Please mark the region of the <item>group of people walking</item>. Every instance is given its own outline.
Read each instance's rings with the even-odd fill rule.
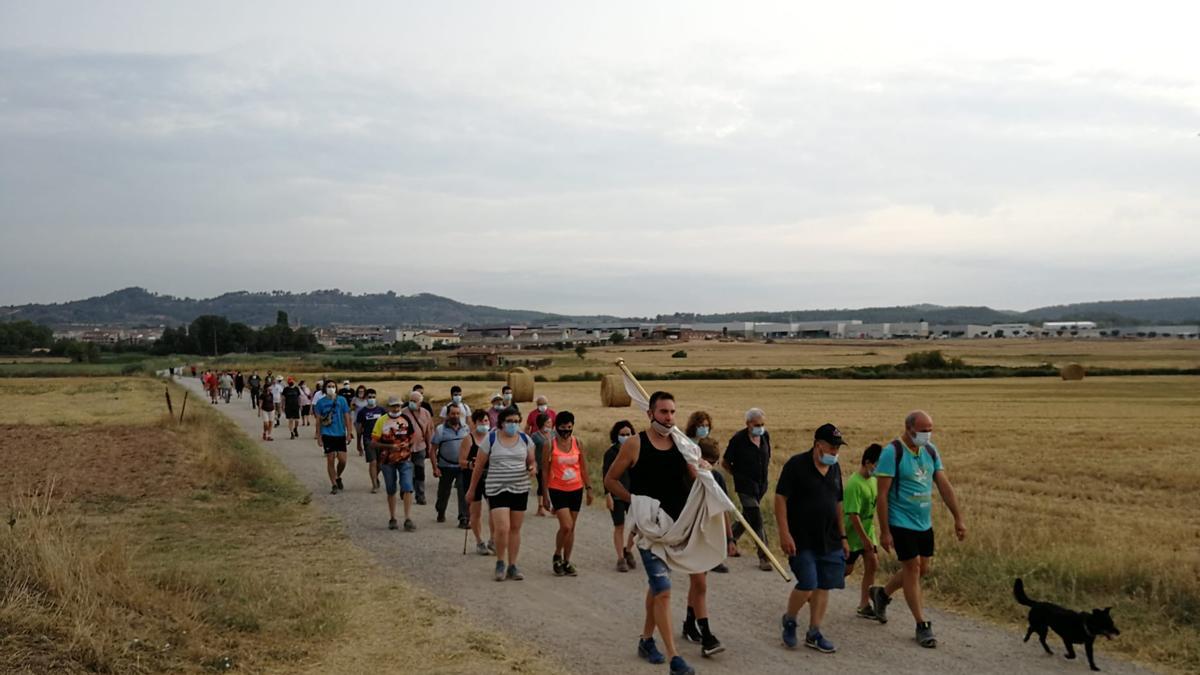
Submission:
[[[544,395],[536,398],[534,409],[523,415],[507,387],[493,396],[487,409],[471,409],[457,385],[436,415],[419,384],[403,397],[392,395],[381,403],[374,388],[319,380],[313,390],[291,378],[253,373],[244,381],[263,420],[263,439],[269,441],[281,407],[293,439],[301,426],[312,426],[314,439],[325,455],[331,495],[340,493],[351,447],[366,463],[371,493],[386,492],[389,529],[415,530],[411,508],[426,504],[426,460],[436,482],[436,522],[446,522],[452,496],[456,497],[457,526],[473,537],[476,554],[495,557],[495,581],[524,580],[519,564],[522,528],[531,497],[539,515],[553,515],[558,525],[550,568],[555,576],[576,576],[575,531],[581,509],[593,503],[594,484],[603,485],[605,504],[611,515],[615,570],[624,573],[642,566],[648,582],[637,654],[650,663],[667,663],[672,674],[694,673],[677,649],[670,607],[670,566],[650,550],[638,547],[626,524],[634,494],[656,500],[662,512],[678,520],[700,471],[711,471],[720,489],[728,491],[719,466],[731,475],[741,520],[725,515],[725,547],[730,558],[741,555],[737,544],[748,528],[766,543],[762,503],[768,494],[773,449],[765,411],[753,407],[745,413],[745,427],[732,434],[722,454],[715,440],[712,416],[701,410],[690,415],[684,432],[700,447],[702,460],[689,464],[671,436],[677,406],[670,392],[653,393],[644,430],[628,419],[613,423],[599,476],[592,474],[571,411],[555,412]],[[828,654],[837,650],[823,629],[830,590],[842,589],[859,560],[865,568],[856,616],[886,624],[891,597],[901,591],[915,620],[915,639],[923,647],[937,646],[932,627],[924,613],[920,583],[934,555],[932,496],[935,486],[954,517],[956,537],[966,537],[963,516],[932,437],[933,420],[926,412],[914,411],[904,419],[904,432],[886,445],[867,445],[853,470],[842,473],[845,439],[833,423],[817,427],[810,448],[787,459],[775,483],[773,507],[781,547],[795,578],[779,627],[782,643],[790,648],[800,645],[799,612],[809,606],[803,645]],[[709,658],[726,650],[713,631],[707,600],[707,572],[688,574],[687,609],[680,634]],[[895,552],[901,568],[881,585],[874,584],[881,548]],[[758,550],[758,568],[773,570],[765,551]],[[709,571],[723,573],[729,570],[723,562]],[[234,384],[242,382],[240,373],[231,373]]]

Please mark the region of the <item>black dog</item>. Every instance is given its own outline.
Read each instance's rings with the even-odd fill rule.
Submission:
[[[1054,654],[1046,642],[1048,630],[1052,630],[1064,641],[1067,659],[1075,659],[1074,644],[1083,644],[1092,671],[1101,670],[1094,664],[1093,645],[1096,637],[1101,636],[1110,639],[1120,634],[1111,617],[1111,606],[1102,610],[1095,609],[1090,612],[1076,612],[1051,603],[1031,600],[1025,593],[1022,580],[1019,578],[1015,580],[1013,591],[1017,602],[1030,608],[1028,618],[1029,628],[1023,641],[1027,642],[1034,633],[1038,634],[1042,646],[1048,654]]]

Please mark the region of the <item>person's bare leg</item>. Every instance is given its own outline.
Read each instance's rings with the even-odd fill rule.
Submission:
[[[337,455],[336,477],[341,477],[347,465],[347,456],[345,452],[334,453]]]
[[[666,591],[655,596],[653,602],[654,623],[663,641],[668,659],[678,656],[671,625],[670,598],[670,591]]]
[[[396,494],[389,494],[386,496],[389,513],[389,520],[396,520]]]
[[[653,603],[653,593],[647,588],[644,605],[645,611],[643,630],[641,635],[642,639],[647,639],[653,637],[655,626]]]
[[[575,530],[579,513],[577,512],[572,512],[568,510],[570,525],[570,529],[566,534],[564,539],[563,556],[565,560],[570,560],[572,555],[575,538]]]
[[[370,483],[371,481],[372,488],[377,490],[379,486],[378,475],[378,461],[373,461],[368,464]]]
[[[410,518],[413,499],[413,492],[404,492],[402,497],[403,501],[403,508],[404,516],[406,520]]]
[[[613,542],[618,561],[622,561],[625,550],[623,546],[624,542],[624,525],[614,526],[613,533]]]
[[[829,595],[827,590],[818,589],[813,591],[809,602],[810,612],[810,629],[819,629],[825,615],[828,605]]]
[[[859,608],[870,606],[869,594],[869,590],[875,581],[875,576],[878,565],[878,559],[875,557],[864,557],[864,570],[860,593],[860,599]]]
[[[689,586],[687,600],[687,605],[693,609],[696,620],[708,618],[706,597],[707,593],[707,573],[689,574]]]
[[[509,522],[508,547],[509,551],[508,564],[511,565],[515,564],[518,558],[521,540],[521,529],[525,515],[524,511],[511,511],[509,518]]]
[[[786,612],[788,616],[796,617],[799,611],[809,600],[813,592],[810,590],[799,590],[793,588],[788,599]]]
[[[923,623],[925,619],[923,612],[921,587],[920,582],[922,559],[918,557],[902,563],[902,582],[905,599],[915,620],[919,623]]]
[[[506,562],[506,555],[508,552],[508,543],[510,524],[510,509],[504,508],[492,510],[491,517],[492,532],[495,544],[496,556],[500,562]]]
[[[555,541],[555,556],[567,557],[565,552],[567,535],[571,528],[570,515],[569,509],[562,508],[554,511],[554,515],[558,522],[559,527],[556,532]]]
[[[328,453],[325,455],[327,468],[327,474],[330,481],[331,485],[336,485],[336,480],[337,476],[335,468],[335,462],[336,460],[335,453]]]
[[[469,525],[477,545],[483,543],[482,537],[481,510],[481,502],[471,502],[469,509]]]

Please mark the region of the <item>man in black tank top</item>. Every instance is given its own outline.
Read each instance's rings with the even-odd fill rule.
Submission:
[[[670,393],[658,391],[650,397],[648,414],[651,428],[625,441],[604,479],[605,488],[616,499],[629,502],[634,494],[657,499],[662,509],[674,518],[678,518],[687,500],[696,472],[679,451],[670,435],[676,408],[674,398]],[[695,672],[677,652],[671,626],[669,569],[664,561],[649,551],[638,548],[649,583],[645,601],[645,618],[637,653],[650,663],[663,663],[669,657],[671,675],[686,675]],[[667,658],[658,649],[653,636],[656,627],[667,651]],[[621,478],[627,471],[630,483],[628,491],[621,483]],[[720,652],[720,643],[711,637],[716,650],[705,654]],[[704,631],[710,638],[706,618],[703,623]],[[701,596],[699,610],[704,610],[704,600]],[[694,593],[689,589],[689,606]],[[707,611],[696,611],[706,617]]]

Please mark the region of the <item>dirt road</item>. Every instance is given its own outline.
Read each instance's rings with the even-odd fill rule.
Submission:
[[[308,426],[298,440],[288,440],[286,429],[265,446],[312,492],[314,504],[342,522],[352,540],[372,553],[382,564],[467,609],[473,616],[528,642],[563,665],[564,671],[583,673],[665,673],[666,666],[651,666],[635,656],[646,584],[642,569],[623,574],[614,571],[610,521],[600,502],[580,515],[574,560],[581,573],[576,578],[554,577],[549,566],[556,526],[554,519],[534,517],[532,508],[525,524],[519,563],[526,577],[525,581],[497,583],[491,578],[495,558],[462,553],[463,531],[456,528],[453,500],[445,524],[436,524],[433,503],[435,483],[429,483],[429,506],[413,506],[417,532],[388,531],[384,494],[371,495],[365,462],[351,451],[342,494],[330,495],[324,460]],[[728,650],[712,659],[701,659],[698,647],[679,640],[681,654],[701,673],[787,673],[812,669],[865,673],[1088,673],[1083,653],[1074,662],[1063,659],[1061,643],[1052,642],[1057,656],[1046,656],[1035,643],[1021,644],[1022,634],[933,609],[928,611],[940,643],[936,650],[921,649],[913,640],[913,623],[901,597],[891,606],[891,623],[882,625],[853,617],[858,588],[833,593],[823,633],[839,647],[839,653],[827,656],[808,649],[787,650],[781,645],[779,624],[789,587],[777,574],[759,571],[752,556],[730,560],[731,574],[709,574],[709,602],[713,630]],[[262,428],[248,400],[218,406],[253,438],[259,438]],[[1118,660],[1099,642],[1097,664],[1108,673],[1153,672]],[[687,578],[675,573],[672,599],[677,633],[684,614]],[[396,673],[419,670],[406,656],[420,657],[420,645],[409,645],[398,651]],[[184,377],[179,381],[199,394],[198,380]],[[806,624],[807,610],[801,610],[801,630]]]

